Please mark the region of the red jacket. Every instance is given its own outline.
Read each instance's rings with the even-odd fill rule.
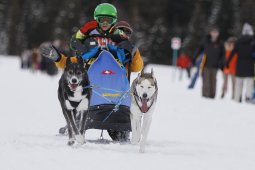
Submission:
[[[177,62],[177,66],[183,68],[183,69],[187,68],[191,66],[191,60],[189,56],[185,54],[182,54],[178,57]]]
[[[234,54],[234,56],[230,62],[229,65],[228,69],[227,67],[224,67],[223,73],[224,72],[226,74],[230,74],[235,75],[236,71],[236,66],[237,58],[237,54]],[[226,60],[228,60],[230,56],[231,52],[232,51],[226,51],[226,55],[224,56],[226,56]]]

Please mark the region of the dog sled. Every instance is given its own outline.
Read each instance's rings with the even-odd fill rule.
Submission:
[[[107,130],[109,134],[113,140],[122,140],[124,141],[128,139],[129,133],[131,130],[130,114],[131,96],[129,91],[130,89],[129,81],[127,77],[127,72],[125,66],[121,64],[127,62],[123,56],[122,51],[115,46],[111,45],[108,45],[108,49],[100,49],[98,46],[91,50],[94,54],[86,53],[81,57],[85,60],[87,60],[92,56],[96,53],[97,57],[90,63],[88,63],[89,67],[87,69],[89,77],[90,83],[90,87],[83,87],[86,88],[92,88],[92,93],[89,104],[89,110],[87,115],[87,119],[85,129],[98,129]]]

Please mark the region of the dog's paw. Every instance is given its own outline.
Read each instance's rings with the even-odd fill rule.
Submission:
[[[131,144],[136,145],[140,142],[140,136],[133,134],[132,135]]]
[[[85,143],[85,139],[83,135],[75,135],[75,137],[76,141],[80,144],[84,144]]]
[[[61,127],[59,130],[59,134],[62,135],[67,135],[67,127]]]
[[[136,145],[139,143],[139,140],[138,140],[134,138],[131,139],[131,144]]]
[[[67,145],[72,146],[75,142],[75,140],[74,139],[70,139],[67,144]]]
[[[139,153],[144,153],[145,151],[145,146],[144,145],[140,145]]]

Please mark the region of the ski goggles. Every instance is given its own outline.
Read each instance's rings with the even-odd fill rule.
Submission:
[[[112,23],[116,22],[116,18],[105,16],[99,16],[97,19],[98,23],[103,24],[114,24]]]

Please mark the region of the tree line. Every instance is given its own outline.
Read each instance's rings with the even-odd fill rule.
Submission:
[[[243,22],[248,22],[254,26],[255,24],[255,12],[253,8],[255,5],[255,1],[251,0],[196,0],[192,1],[188,0],[159,0],[155,1],[141,0],[110,0],[106,1],[100,0],[61,0],[63,1],[55,0],[0,0],[0,54],[19,55],[24,49],[37,47],[43,42],[58,39],[68,42],[70,38],[79,28],[85,22],[93,18],[94,9],[98,3],[106,2],[114,4],[118,10],[119,20],[125,20],[129,22],[135,31],[132,36],[132,40],[140,49],[145,61],[152,63],[166,64],[170,64],[172,52],[171,49],[171,38],[178,35],[182,40],[182,50],[192,55],[200,42],[207,32],[210,26],[216,25],[220,28],[222,41],[232,35],[239,36]]]

